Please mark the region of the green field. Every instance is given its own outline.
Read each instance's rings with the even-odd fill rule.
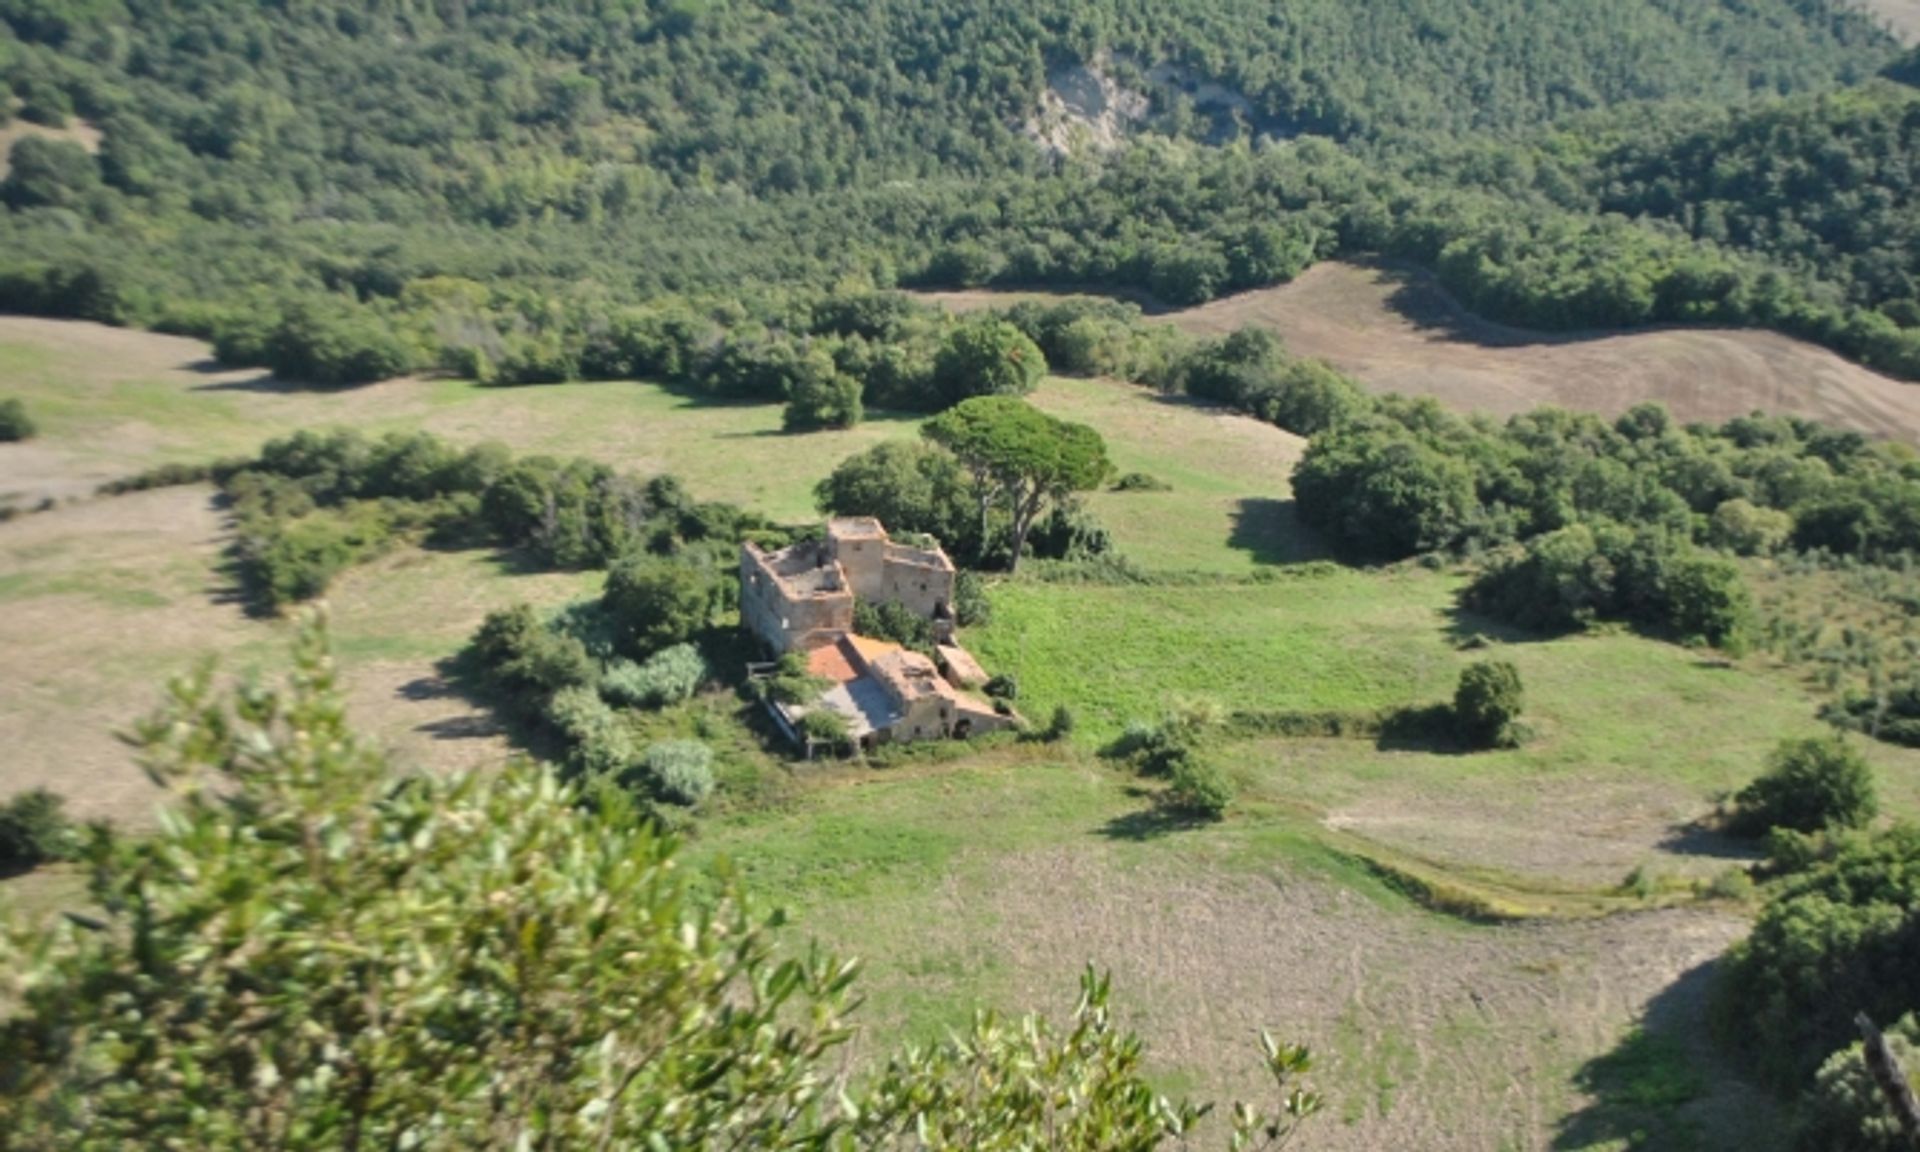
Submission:
[[[1447,615],[1458,581],[1430,572],[1367,573],[1314,567],[1267,582],[1126,586],[1014,583],[994,589],[992,624],[965,635],[991,668],[1018,675],[1024,708],[1042,718],[1057,704],[1075,708],[1087,736],[1097,740],[1114,736],[1131,720],[1153,720],[1174,704],[1203,701],[1230,710],[1374,709],[1434,698],[1450,691],[1462,661],[1447,642]]]

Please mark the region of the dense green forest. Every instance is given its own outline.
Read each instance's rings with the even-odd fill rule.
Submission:
[[[83,122],[100,132],[96,153],[72,139],[22,134],[0,193],[0,308],[162,327],[218,339],[223,358],[325,383],[351,382],[433,365],[476,374],[504,359],[534,364],[505,378],[593,374],[583,347],[622,307],[674,293],[728,305],[797,286],[818,294],[846,284],[1072,282],[1143,288],[1175,304],[1286,279],[1328,255],[1381,252],[1435,264],[1455,290],[1492,315],[1554,329],[1692,319],[1777,325],[1906,375],[1920,372],[1900,222],[1908,212],[1897,121],[1904,88],[1828,97],[1889,67],[1895,46],[1864,17],[1830,0],[1634,4],[1407,2],[1380,5],[1068,3],[701,3],[180,4],[8,0],[0,5],[0,115],[55,129]],[[1141,85],[1144,64],[1169,63],[1245,96],[1230,122],[1202,114],[1179,86],[1158,90],[1135,146],[1113,158],[1052,161],[1020,132],[1055,68],[1088,60]],[[1810,163],[1837,187],[1860,175],[1869,186],[1817,218],[1782,217],[1763,192]],[[1832,152],[1831,119],[1865,119],[1845,165],[1812,163]],[[1674,103],[1723,109],[1716,121],[1658,111]],[[1719,135],[1759,142],[1728,151]]]

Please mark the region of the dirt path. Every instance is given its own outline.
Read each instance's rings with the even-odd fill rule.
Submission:
[[[1803,415],[1880,436],[1920,443],[1920,387],[1883,377],[1816,346],[1770,332],[1740,329],[1663,329],[1618,333],[1545,334],[1491,324],[1465,311],[1427,274],[1394,267],[1325,262],[1290,284],[1238,295],[1159,317],[1195,334],[1216,335],[1248,324],[1270,328],[1298,355],[1327,359],[1375,391],[1432,396],[1453,409],[1505,416],[1548,404],[1612,415],[1645,400],[1661,401],[1683,420],[1717,422],[1758,409]],[[991,305],[1006,295],[969,292],[927,294],[925,298],[961,310]]]

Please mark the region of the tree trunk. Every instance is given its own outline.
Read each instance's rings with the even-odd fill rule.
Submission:
[[[1863,1039],[1863,1055],[1867,1067],[1897,1119],[1910,1147],[1920,1152],[1920,1102],[1884,1036],[1865,1012],[1856,1014],[1855,1022]]]
[[[1044,489],[1036,487],[1032,496],[1022,502],[1016,493],[1013,501],[1014,537],[1009,566],[1009,574],[1016,572],[1018,563],[1024,551],[1025,542],[1039,510],[1045,504],[1046,494]]]

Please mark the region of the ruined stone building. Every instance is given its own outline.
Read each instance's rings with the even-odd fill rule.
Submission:
[[[837,518],[829,521],[824,539],[807,541],[769,554],[748,541],[741,548],[741,611],[744,625],[775,653],[818,648],[852,632],[855,600],[877,603],[896,603],[935,623],[936,635],[950,634],[956,568],[937,544],[923,549],[893,542],[879,521],[871,518]]]
[[[810,673],[828,685],[819,699],[805,706],[775,706],[776,716],[793,733],[803,715],[817,707],[841,715],[854,742],[869,747],[880,742],[968,736],[1011,726],[1014,720],[968,692],[984,678],[977,662],[954,642],[952,601],[957,571],[939,546],[916,547],[892,541],[881,524],[872,518],[840,518],[829,521],[824,537],[770,553],[749,542],[742,544],[740,605],[743,624],[774,654],[804,653]],[[899,604],[934,624],[942,664],[898,645],[856,634],[853,609],[861,601]]]

